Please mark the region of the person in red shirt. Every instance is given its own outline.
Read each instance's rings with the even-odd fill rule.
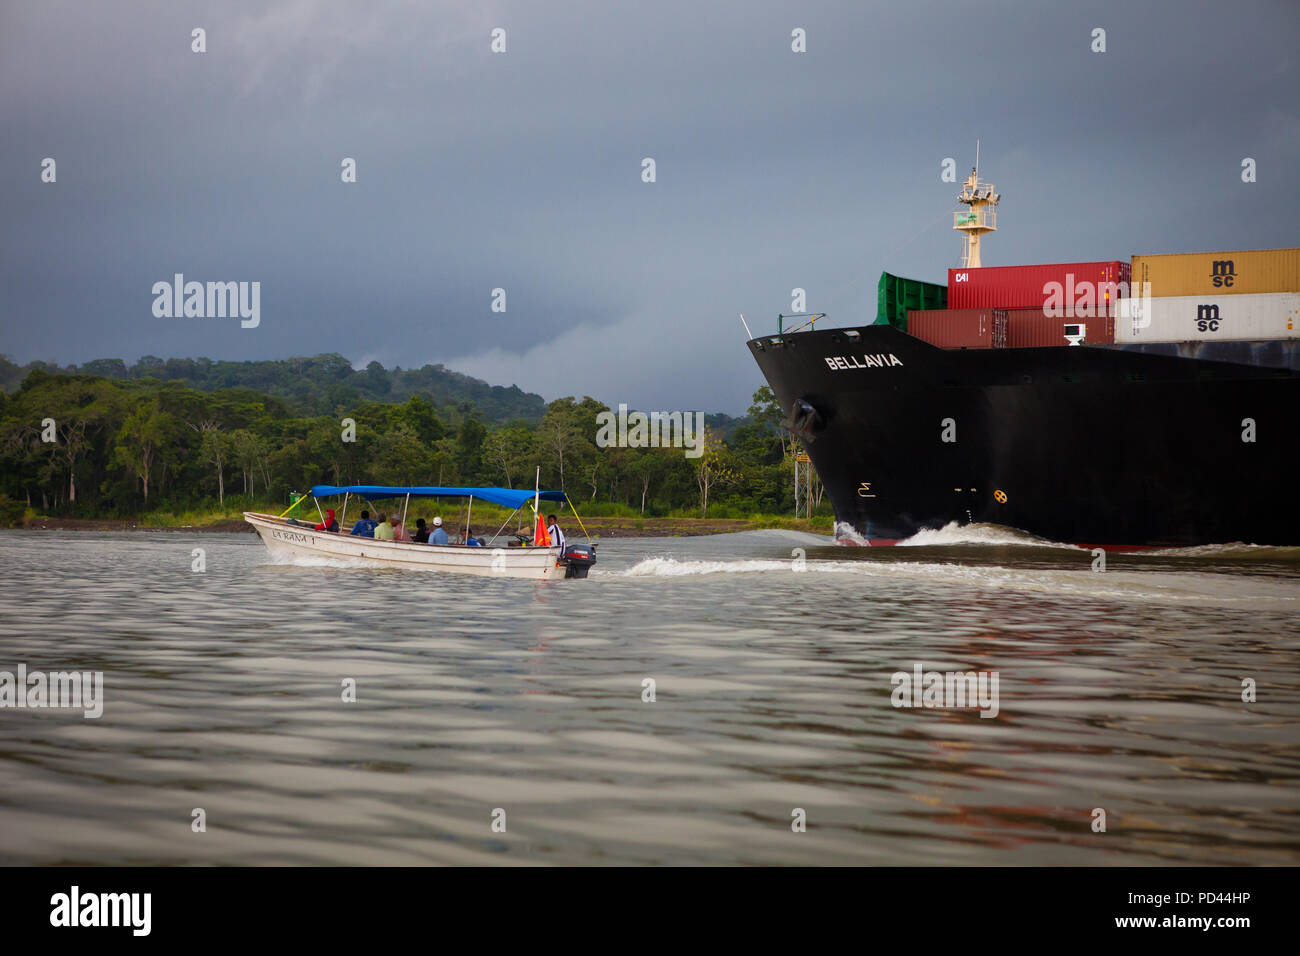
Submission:
[[[340,529],[338,522],[335,519],[335,509],[326,509],[325,517],[325,521],[314,526],[313,530],[337,533]]]

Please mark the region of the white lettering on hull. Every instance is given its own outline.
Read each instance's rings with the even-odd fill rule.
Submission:
[[[830,369],[835,371],[844,370],[891,367],[904,365],[905,364],[892,353],[878,353],[872,354],[841,356],[828,356],[823,358]]]

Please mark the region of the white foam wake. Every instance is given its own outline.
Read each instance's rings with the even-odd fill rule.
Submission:
[[[964,586],[990,591],[1035,592],[1059,599],[1110,600],[1133,604],[1186,604],[1293,611],[1300,599],[1292,582],[1267,579],[1231,580],[1230,586],[1206,590],[1207,575],[1196,573],[1133,571],[1093,572],[1085,554],[1077,568],[1020,569],[997,565],[972,565],[911,561],[845,560],[841,561],[808,560],[802,573],[809,581],[817,575],[849,575],[895,584],[929,584],[943,587]],[[795,570],[792,560],[680,560],[670,557],[648,558],[623,571],[593,569],[593,574],[607,578],[671,578],[725,574],[779,573],[786,576]]]
[[[904,541],[898,542],[900,547],[915,546],[988,545],[1041,547],[1080,550],[1076,545],[1051,541],[1010,527],[987,523],[960,524],[954,521],[938,529],[923,529]]]
[[[1227,543],[1198,546],[1176,547],[1144,550],[1136,553],[1145,556],[1208,557],[1241,557],[1290,560],[1300,559],[1300,546],[1280,546],[1251,544],[1240,542]]]
[[[645,558],[624,571],[608,571],[609,576],[626,577],[675,577],[720,574],[778,573],[856,575],[870,577],[896,578],[937,577],[980,583],[1005,580],[1016,573],[1012,569],[998,566],[971,567],[949,563],[876,561],[866,560],[797,560],[748,559],[726,560],[681,560],[671,557]]]
[[[870,542],[863,536],[849,523],[836,520],[833,531],[834,537],[837,542],[848,542],[856,545],[869,546]]]
[[[772,571],[791,572],[792,560],[762,560],[758,559],[726,561],[694,560],[680,561],[670,557],[645,558],[630,568],[615,574],[625,577],[669,577],[725,573],[747,573]]]

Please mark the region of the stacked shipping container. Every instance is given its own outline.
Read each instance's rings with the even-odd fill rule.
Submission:
[[[1042,308],[1007,310],[1007,347],[1014,348],[1062,346],[1072,344],[1068,334],[1082,334],[1081,345],[1110,344],[1115,341],[1115,316],[1094,310],[1077,310],[1075,315],[1070,317],[1054,317],[1045,315]]]
[[[1113,261],[949,269],[947,304],[949,308],[1041,309],[1054,300],[1062,305],[1077,305],[1086,309],[1105,307],[1113,311],[1115,298],[1127,295],[1130,276],[1130,263],[1121,261]]]
[[[1150,283],[1150,295],[1159,297],[1300,292],[1300,248],[1136,256],[1132,257],[1132,277],[1134,281]]]
[[[1295,339],[1300,335],[1300,248],[1217,252],[1133,257],[1133,282],[1149,284],[1150,299],[1122,303],[1114,337],[1118,343]],[[1145,287],[1135,285],[1135,294]]]
[[[932,344],[950,348],[1067,346],[1072,340],[1066,336],[1083,331],[1083,344],[1113,343],[1116,302],[1128,294],[1129,264],[1118,260],[1108,261],[958,269],[948,270],[947,311],[910,311],[907,332]]]
[[[1006,310],[975,309],[913,310],[908,312],[908,332],[915,337],[942,348],[1005,348],[1007,333],[1007,315]]]
[[[1115,342],[1123,343],[1201,341],[1270,340],[1300,337],[1300,295],[1293,293],[1271,293],[1212,296],[1178,296],[1160,297],[1123,303],[1116,324]]]
[[[907,309],[906,325],[890,318],[912,335],[944,348],[1045,347],[1069,345],[1082,333],[1080,344],[1238,340],[1300,339],[1300,248],[1133,257],[1131,263],[1117,260],[948,270],[947,309]],[[899,310],[905,305],[900,296],[890,302]]]

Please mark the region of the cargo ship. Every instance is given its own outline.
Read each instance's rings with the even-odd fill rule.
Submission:
[[[870,324],[826,329],[824,316],[779,316],[777,334],[751,338],[747,344],[812,462],[834,507],[838,542],[885,546],[951,523],[987,522],[1015,528],[1050,541],[1113,550],[1241,542],[1265,545],[1300,545],[1300,482],[1295,465],[1300,434],[1300,248],[1143,256],[1096,262],[983,268],[979,238],[995,230],[998,195],[973,169],[958,198],[966,210],[954,214],[954,228],[963,232],[963,257],[944,285],[881,275],[877,316]]]

